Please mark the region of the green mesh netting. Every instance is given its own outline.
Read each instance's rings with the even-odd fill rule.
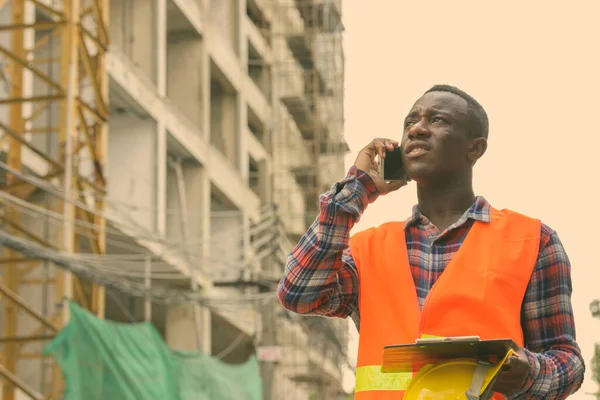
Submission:
[[[170,350],[151,323],[125,324],[100,320],[74,303],[69,303],[71,315],[69,323],[44,349],[44,353],[54,356],[62,371],[66,384],[64,400],[198,400],[262,400],[262,386],[257,358],[252,357],[243,365],[228,365],[215,358],[199,353],[187,353]]]

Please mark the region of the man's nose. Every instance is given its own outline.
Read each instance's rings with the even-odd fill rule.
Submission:
[[[409,139],[413,139],[425,137],[429,137],[431,134],[428,128],[427,123],[424,119],[420,119],[420,120],[411,126],[409,127],[408,134]]]

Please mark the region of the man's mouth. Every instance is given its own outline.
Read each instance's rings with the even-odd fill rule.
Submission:
[[[415,145],[414,145],[407,149],[406,157],[409,159],[414,159],[422,156],[426,153],[429,152],[430,148],[428,145],[422,144],[424,145],[419,144]]]
[[[420,156],[428,151],[429,150],[427,150],[423,148],[416,148],[411,150],[407,153],[407,157],[412,158],[414,158]]]
[[[407,158],[412,159],[419,157],[431,150],[431,145],[424,141],[413,141],[408,143],[405,149],[406,155]]]

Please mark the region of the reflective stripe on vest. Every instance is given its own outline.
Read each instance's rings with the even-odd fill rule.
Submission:
[[[412,378],[412,373],[383,373],[381,370],[381,365],[375,365],[371,366],[364,366],[356,368],[356,376],[355,393],[374,390],[399,391],[406,390]]]
[[[520,320],[522,301],[538,255],[541,225],[540,221],[509,211],[491,209],[491,222],[476,221],[459,249],[427,296],[422,311],[419,303],[408,257],[403,223],[390,223],[358,233],[351,238],[350,249],[358,269],[359,279],[359,293],[360,329],[355,400],[375,400],[400,399],[398,391],[405,390],[411,380],[404,375],[387,376],[381,370],[383,346],[412,343],[425,332],[438,336],[478,336],[482,339],[510,339],[523,346],[523,336]]]

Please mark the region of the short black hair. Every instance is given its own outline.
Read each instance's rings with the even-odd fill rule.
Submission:
[[[488,138],[489,128],[489,120],[486,112],[477,100],[462,90],[456,87],[448,85],[435,85],[424,93],[426,94],[432,92],[448,92],[456,95],[464,99],[468,105],[468,113],[472,127],[472,134],[476,137]]]

